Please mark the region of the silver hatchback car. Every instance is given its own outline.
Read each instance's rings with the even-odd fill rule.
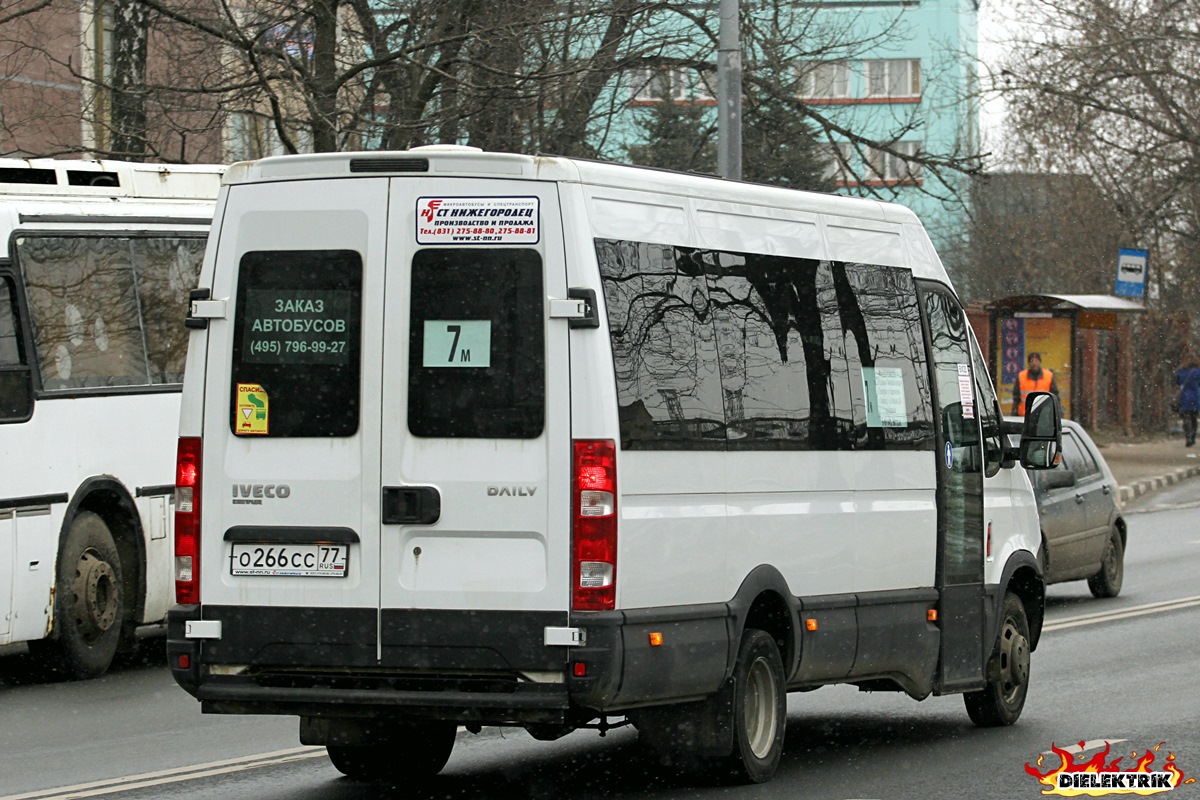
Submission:
[[[1059,464],[1053,469],[1029,473],[1039,508],[1042,536],[1041,557],[1047,584],[1086,579],[1091,592],[1096,598],[1116,597],[1122,589],[1127,530],[1118,502],[1118,486],[1108,466],[1091,438],[1081,426],[1069,420],[1063,420],[1063,451]]]

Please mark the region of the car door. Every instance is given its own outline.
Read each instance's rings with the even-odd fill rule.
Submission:
[[[1114,503],[1112,497],[1113,488],[1100,467],[1089,440],[1073,431],[1064,430],[1064,439],[1069,438],[1079,451],[1076,471],[1076,493],[1083,497],[1086,537],[1081,543],[1081,559],[1088,564],[1098,564],[1102,557],[1107,540]]]
[[[213,297],[230,299],[231,322],[218,318],[209,325],[203,462],[208,468],[203,496],[202,578],[207,619],[226,619],[225,652],[214,644],[206,653],[215,659],[248,657],[232,648],[237,629],[242,641],[254,641],[255,658],[302,658],[311,665],[374,665],[377,661],[376,631],[379,602],[379,411],[362,399],[379,398],[386,230],[387,178],[369,177],[299,187],[291,182],[240,185],[231,189],[220,240],[220,263],[212,288]],[[254,618],[254,608],[286,609],[287,624],[265,624]]]
[[[547,298],[566,297],[566,269],[556,184],[544,182],[414,178],[392,180],[384,329],[381,468],[383,500],[381,554],[381,639],[385,662],[403,663],[403,650],[417,640],[410,627],[411,609],[478,614],[480,640],[489,636],[485,613],[561,612],[554,624],[566,625],[570,586],[570,442],[568,333],[566,320],[549,318]],[[540,633],[532,649],[544,650]]]
[[[1085,545],[1090,535],[1085,508],[1085,496],[1079,489],[1079,470],[1084,462],[1079,442],[1064,428],[1062,457],[1056,467],[1036,474],[1035,479],[1038,490],[1039,512],[1043,534],[1046,540],[1045,562],[1049,580],[1057,580],[1081,568],[1085,561]]]

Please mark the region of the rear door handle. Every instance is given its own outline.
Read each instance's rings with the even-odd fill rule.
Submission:
[[[440,494],[434,486],[384,486],[382,490],[382,500],[381,519],[383,524],[396,525],[429,525],[437,522],[440,517]]]
[[[1084,501],[1084,496],[1081,494],[1076,494],[1075,496],[1075,500],[1077,504],[1082,504]]]

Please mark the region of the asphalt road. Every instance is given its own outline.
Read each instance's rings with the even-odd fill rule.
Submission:
[[[601,739],[594,731],[580,731],[555,743],[536,742],[520,730],[462,734],[445,772],[428,786],[359,784],[339,776],[319,748],[299,747],[294,718],[202,716],[196,703],[173,684],[160,655],[161,640],[145,642],[144,656],[93,682],[46,684],[23,676],[21,657],[0,658],[0,800],[64,800],[69,797],[301,800],[343,800],[375,798],[491,798],[726,797],[893,800],[1039,797],[1041,787],[1023,768],[1044,753],[1043,772],[1059,762],[1049,749],[1084,742],[1083,756],[1091,756],[1111,741],[1108,761],[1121,755],[1123,768],[1160,743],[1155,767],[1173,753],[1178,767],[1189,778],[1200,776],[1200,683],[1193,672],[1200,657],[1200,479],[1140,501],[1128,510],[1130,541],[1124,590],[1116,600],[1094,601],[1082,581],[1049,588],[1047,630],[1034,657],[1031,692],[1021,721],[1008,729],[981,730],[971,726],[959,697],[930,698],[920,704],[900,695],[835,687],[790,696],[786,752],[774,782],[755,787],[712,787],[666,770],[640,751],[633,730],[616,730]],[[1200,798],[1200,784],[1188,784],[1172,795]]]

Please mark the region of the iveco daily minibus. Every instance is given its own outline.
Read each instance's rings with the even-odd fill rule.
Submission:
[[[992,382],[943,267],[917,217],[896,205],[604,163],[436,147],[403,152],[290,156],[234,165],[227,171],[192,311],[177,473],[176,591],[167,644],[174,677],[211,713],[295,715],[303,744],[325,745],[336,768],[359,778],[431,776],[444,766],[461,727],[516,726],[547,740],[579,728],[633,724],[647,744],[683,761],[702,760],[748,782],[771,778],[784,743],[786,692],[839,683],[925,696],[960,692],[977,724],[1008,725],[1021,713],[1044,611],[1037,514],[1024,470],[1051,464],[1060,431],[1055,399],[1034,397],[1018,451],[1008,450]]]

